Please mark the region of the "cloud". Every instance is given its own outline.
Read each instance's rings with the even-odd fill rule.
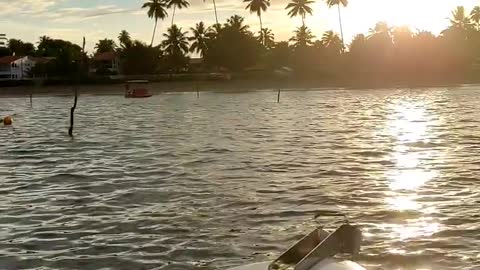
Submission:
[[[133,13],[137,11],[137,9],[131,9],[123,8],[113,5],[104,5],[102,6],[91,7],[89,8],[77,7],[61,8],[42,13],[37,16],[38,17],[50,19],[54,22],[58,22],[69,23],[82,21],[101,17],[116,14]]]
[[[0,6],[2,7],[0,10],[0,15],[7,16],[12,15],[25,14],[38,14],[45,11],[54,6],[63,0],[17,0],[13,1],[9,0],[0,0]]]
[[[88,10],[82,15],[86,18],[93,18],[102,16],[107,15],[125,13],[132,13],[138,10],[136,9],[131,9],[119,8],[115,6],[111,5],[107,5],[109,6],[101,6],[97,7],[92,10]]]
[[[145,16],[146,12],[147,11],[139,9],[137,10],[132,12],[132,15],[137,15],[135,16],[141,15]]]
[[[5,17],[14,17],[18,19],[20,16],[24,16],[29,19],[35,18],[46,19],[55,22],[65,22],[63,23],[76,22],[115,14],[130,13],[138,12],[139,8],[134,8],[122,7],[118,5],[102,5],[90,7],[78,7],[74,6],[61,8],[59,4],[67,3],[70,1],[64,0],[0,0],[0,16]]]

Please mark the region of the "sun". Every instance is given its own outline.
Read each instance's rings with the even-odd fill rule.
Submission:
[[[345,24],[351,34],[364,33],[366,28],[370,28],[374,26],[376,22],[383,21],[387,22],[391,26],[407,26],[414,32],[418,30],[432,31],[435,35],[439,33],[448,26],[451,13],[457,5],[464,5],[469,11],[475,3],[473,0],[453,0],[449,1],[429,0],[367,0],[361,1],[355,0],[351,0],[349,6],[343,10]]]

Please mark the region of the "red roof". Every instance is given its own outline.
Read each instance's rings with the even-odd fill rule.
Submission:
[[[114,52],[103,52],[105,53],[100,53],[94,56],[93,60],[98,61],[111,61],[117,58],[117,54]]]
[[[10,64],[15,61],[19,59],[23,58],[23,56],[5,56],[0,58],[0,64]]]

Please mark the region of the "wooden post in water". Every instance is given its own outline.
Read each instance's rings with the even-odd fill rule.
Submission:
[[[74,87],[74,92],[75,94],[74,99],[74,103],[70,111],[70,126],[68,132],[70,137],[73,137],[74,117],[74,113],[77,105],[78,95],[78,89],[81,77],[80,73],[77,73],[77,78]],[[83,61],[84,59],[85,47],[86,41],[84,36],[83,38],[82,53],[82,57],[80,63],[79,71],[77,72],[82,72],[84,63]]]
[[[69,130],[68,132],[70,137],[73,137],[73,133],[74,119],[74,112],[76,108],[78,97],[78,91],[76,87],[75,88],[75,93],[74,102],[73,106],[70,111],[70,125]]]
[[[198,100],[199,96],[199,90],[198,83],[196,86],[197,98]]]
[[[280,101],[280,95],[281,91],[282,90],[278,89],[277,102],[278,104]]]
[[[29,96],[30,98],[30,106],[32,109],[33,106],[33,102],[32,97],[33,93],[32,95],[33,90],[32,89]]]

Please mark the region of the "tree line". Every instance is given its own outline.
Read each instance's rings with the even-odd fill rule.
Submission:
[[[244,18],[234,14],[223,23],[219,23],[215,1],[212,0],[216,24],[208,25],[201,21],[186,31],[174,23],[175,11],[190,7],[187,0],[150,0],[141,6],[146,10],[147,16],[154,20],[152,38],[149,45],[140,41],[131,39],[129,33],[125,30],[120,33],[117,41],[106,39],[101,40],[96,44],[94,54],[106,52],[116,52],[122,60],[122,74],[154,74],[164,72],[188,72],[191,68],[188,56],[197,55],[203,60],[201,71],[218,71],[243,72],[252,70],[266,74],[274,74],[279,68],[290,67],[295,78],[331,81],[382,81],[430,82],[475,80],[480,78],[480,7],[473,8],[470,12],[461,6],[452,11],[449,26],[438,35],[425,31],[413,31],[407,27],[391,26],[384,22],[379,22],[370,29],[368,33],[356,35],[348,45],[344,43],[342,26],[341,7],[349,6],[347,0],[326,0],[329,7],[337,7],[341,34],[328,30],[320,36],[316,37],[305,22],[305,18],[313,13],[311,5],[315,2],[308,0],[292,0],[286,7],[287,16],[300,17],[302,22],[295,30],[289,40],[277,41],[272,30],[264,27],[262,23],[262,17],[270,5],[269,0],[245,0],[247,10],[258,15],[260,28],[257,32],[244,23]],[[10,51],[15,52],[32,53],[37,55],[80,59],[85,56],[80,47],[69,42],[42,37],[36,49],[30,44],[16,40],[10,43]],[[154,46],[158,22],[167,18],[170,9],[172,13],[171,24],[166,31],[160,44]],[[69,49],[58,50],[58,46],[64,46]],[[75,70],[64,68],[64,72]]]

